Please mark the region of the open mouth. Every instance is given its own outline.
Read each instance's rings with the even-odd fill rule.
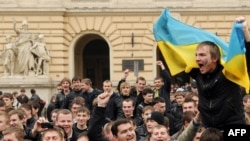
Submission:
[[[198,63],[198,65],[200,68],[204,66],[204,64],[200,63]]]

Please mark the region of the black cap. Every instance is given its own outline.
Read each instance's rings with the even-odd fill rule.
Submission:
[[[164,116],[161,112],[156,111],[152,112],[148,117],[147,120],[150,119],[156,121],[158,124],[163,125],[164,125],[165,121],[164,123],[165,119],[164,121]]]

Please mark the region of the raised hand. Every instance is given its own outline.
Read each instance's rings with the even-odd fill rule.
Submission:
[[[105,92],[103,93],[99,95],[98,95],[97,99],[97,103],[98,107],[106,107],[107,104],[110,98],[110,94]]]
[[[129,71],[131,70],[127,69],[124,71],[124,77],[127,78],[129,74]]]

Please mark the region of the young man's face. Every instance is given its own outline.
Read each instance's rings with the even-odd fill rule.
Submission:
[[[110,93],[112,90],[112,84],[110,83],[104,82],[103,84],[103,88],[104,92],[106,92]]]
[[[144,90],[146,85],[146,81],[140,80],[138,80],[138,82],[136,84],[137,91],[141,91],[140,92]]]
[[[152,133],[153,128],[157,125],[159,124],[155,121],[151,119],[147,119],[146,124],[147,131],[150,133]]]
[[[57,113],[53,112],[51,116],[51,119],[55,124]]]
[[[78,104],[73,103],[71,107],[71,112],[75,115],[78,109],[80,109],[82,106]]]
[[[154,110],[162,113],[163,114],[165,114],[166,110],[166,103],[164,102],[159,102],[157,103],[153,106]]]
[[[82,87],[83,91],[87,91],[90,90],[91,86],[83,82],[81,82],[81,89]]]
[[[145,95],[143,95],[144,103],[148,104],[151,103],[152,103],[153,99],[153,93],[148,93]]]
[[[125,96],[129,96],[130,94],[130,88],[131,90],[130,86],[125,86],[121,88],[121,94]]]
[[[42,140],[43,141],[62,141],[62,139],[60,135],[55,131],[48,131],[50,132],[45,132],[44,136]]]
[[[10,126],[13,127],[22,127],[23,120],[22,122],[21,118],[20,120],[17,114],[13,114],[15,115],[11,115],[10,118]]]
[[[118,130],[117,137],[116,137],[118,141],[129,141],[127,140],[132,141],[136,141],[136,136],[135,131],[133,127],[130,123],[125,123],[127,124],[122,124],[118,126]]]
[[[19,138],[18,140],[15,134],[16,133],[10,133],[12,134],[7,134],[3,136],[3,141],[20,141]]]
[[[151,137],[153,141],[168,141],[170,139],[170,135],[168,133],[167,129],[162,127],[163,128],[154,128],[152,132],[152,136]]]
[[[143,113],[142,112],[142,117],[145,124],[148,117],[152,112],[153,111],[149,109],[147,110]]]
[[[72,81],[73,87],[75,90],[81,90],[81,81],[79,80],[75,81]]]
[[[213,71],[215,68],[217,64],[217,59],[212,59],[209,48],[211,48],[207,45],[203,45],[205,46],[198,47],[195,54],[196,56],[196,61],[198,65],[200,68],[200,70],[201,74],[205,74]]]
[[[60,86],[59,84],[57,87],[57,92],[61,92],[62,88],[61,84]]]
[[[3,100],[7,108],[8,107],[12,107],[13,101],[12,99],[11,101],[11,99],[7,97],[3,97]]]
[[[176,101],[178,105],[182,105],[185,99],[184,100],[184,96],[179,95],[175,97]]]
[[[250,106],[250,99],[249,98],[244,102],[243,100],[243,105],[246,106]]]
[[[164,83],[159,79],[155,79],[157,80],[154,80],[154,84],[156,89],[158,90],[162,87]]]
[[[25,92],[23,91],[21,91],[21,95],[24,96],[25,96]]]
[[[196,111],[196,107],[194,103],[195,102],[184,102],[182,107],[183,109],[183,113],[187,111],[191,111],[195,113]]]
[[[132,102],[130,101],[123,101],[122,105],[122,109],[125,116],[132,116],[133,115],[134,107]]]
[[[173,95],[174,94],[170,95],[170,100],[171,102],[175,100],[175,96]]]
[[[73,122],[73,118],[72,114],[64,114],[60,113],[58,116],[57,120],[56,118],[56,123],[54,123],[58,126],[64,127],[63,128],[67,134],[67,135],[71,134],[72,130]]]
[[[90,115],[88,114],[86,113],[88,112],[78,112],[76,115],[77,124],[82,125],[86,125],[88,120],[90,119]]]
[[[8,118],[7,120],[5,116],[0,116],[0,132],[1,132],[8,128],[10,123],[8,122]]]
[[[71,84],[67,81],[63,81],[61,85],[62,85],[62,89],[69,89],[70,85]]]

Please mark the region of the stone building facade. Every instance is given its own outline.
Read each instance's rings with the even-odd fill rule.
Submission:
[[[220,3],[216,0],[119,0],[7,0],[0,0],[0,51],[2,51],[5,43],[6,45],[5,36],[9,34],[16,38],[17,36],[13,30],[13,17],[17,22],[17,28],[21,28],[23,19],[28,20],[28,30],[35,34],[43,34],[48,49],[50,53],[51,59],[49,63],[49,79],[48,83],[42,82],[47,94],[52,94],[56,85],[62,78],[67,77],[71,78],[76,75],[83,77],[90,77],[95,85],[101,87],[103,79],[111,79],[116,87],[118,81],[123,77],[123,69],[127,67],[134,69],[133,60],[139,61],[139,71],[135,73],[131,69],[131,73],[128,79],[133,84],[137,76],[144,76],[147,80],[147,84],[153,84],[154,77],[158,75],[159,70],[156,66],[156,60],[162,57],[158,50],[153,34],[153,24],[157,19],[164,8],[169,8],[172,14],[180,20],[190,25],[207,30],[216,34],[224,40],[228,41],[233,21],[236,16],[243,15],[250,21],[250,2],[246,0],[220,0]],[[40,88],[39,79],[35,83],[26,85],[21,82],[23,87],[34,87]],[[9,85],[2,85],[1,89],[9,89],[10,84],[7,79],[3,82]],[[1,62],[0,67],[0,74],[3,74],[3,66]],[[13,83],[15,88],[19,89],[17,83]],[[50,97],[46,95],[45,98]]]

